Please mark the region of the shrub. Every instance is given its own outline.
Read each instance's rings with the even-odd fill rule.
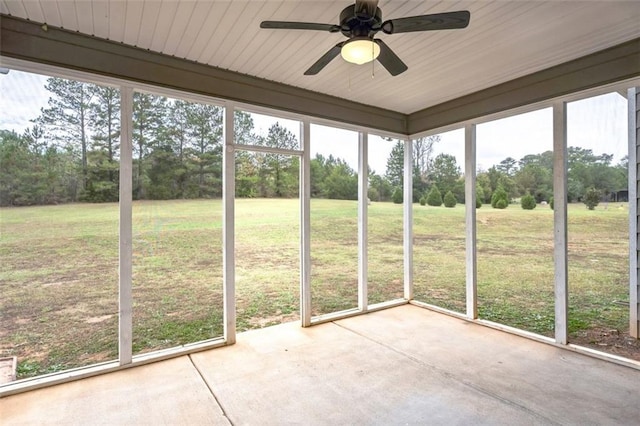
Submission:
[[[419,202],[421,206],[425,206],[426,204],[426,198],[427,197],[423,196],[419,199]]]
[[[479,208],[485,200],[485,194],[483,188],[478,184],[476,184],[476,207]],[[478,206],[478,199],[480,202],[480,206]]]
[[[444,200],[444,206],[448,208],[452,208],[456,206],[457,202],[456,198],[452,191],[448,191],[445,195]]]
[[[553,211],[554,207],[554,197],[550,197],[549,204],[550,207]]]
[[[442,196],[436,185],[434,185],[430,191],[427,196],[427,200],[426,201],[429,206],[441,206],[443,203]]]
[[[402,204],[403,202],[403,192],[401,188],[396,188],[393,193],[392,195],[392,199],[393,203],[398,204]]]
[[[508,205],[507,201],[503,199],[499,199],[496,204],[495,207],[495,208],[500,209],[505,209]]]
[[[527,193],[521,199],[521,207],[526,210],[532,210],[537,207],[536,206],[536,200],[534,196]]]
[[[500,185],[492,195],[491,200],[491,204],[493,208],[505,208],[508,206],[509,202],[508,195],[504,188]],[[505,201],[504,202],[504,207],[497,207],[497,203],[501,200]]]
[[[592,187],[587,190],[587,191],[584,196],[584,202],[588,209],[590,210],[594,210],[595,208],[599,203],[601,195],[600,191]]]
[[[376,201],[381,201],[379,191],[374,187],[369,187],[368,190],[368,196],[369,200]]]
[[[477,197],[476,200],[476,208],[481,208],[483,203],[481,199]]]

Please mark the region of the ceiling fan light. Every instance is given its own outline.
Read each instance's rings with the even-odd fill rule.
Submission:
[[[369,38],[362,39],[354,39],[345,44],[341,49],[341,55],[345,61],[360,65],[374,60],[380,55],[380,49],[379,45]]]

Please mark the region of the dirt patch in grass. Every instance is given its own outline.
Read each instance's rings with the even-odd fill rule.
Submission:
[[[595,327],[588,330],[580,331],[575,334],[570,340],[571,343],[635,360],[640,361],[640,340],[629,336],[628,334],[622,333],[616,329],[611,329],[603,327]]]
[[[251,328],[263,328],[265,327],[299,320],[299,316],[297,313],[285,314],[279,312],[274,315],[263,317],[257,317],[251,318],[248,322]]]
[[[100,323],[105,321],[113,317],[115,315],[110,315],[105,315],[96,317],[92,317],[85,320],[86,323],[93,324]]]

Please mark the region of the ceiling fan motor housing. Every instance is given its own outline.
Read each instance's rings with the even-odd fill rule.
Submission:
[[[323,55],[308,69],[303,74],[308,75],[315,75],[330,63],[337,55],[342,55],[345,60],[357,64],[362,64],[376,59],[393,77],[406,71],[408,67],[392,50],[383,40],[374,38],[379,31],[389,35],[401,33],[465,28],[469,23],[470,15],[469,11],[460,11],[414,16],[389,20],[383,22],[381,9],[377,7],[378,0],[355,0],[355,4],[347,7],[340,12],[340,24],[329,24],[310,22],[266,21],[261,22],[260,27],[270,29],[306,30],[323,31],[334,33],[341,32],[348,40],[336,44]]]
[[[372,38],[375,33],[381,28],[382,20],[382,12],[377,6],[373,17],[366,13],[356,11],[355,5],[351,5],[342,10],[340,17],[340,30],[344,36],[351,38],[356,37],[367,37]]]

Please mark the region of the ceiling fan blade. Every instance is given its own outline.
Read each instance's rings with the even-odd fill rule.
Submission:
[[[470,11],[458,11],[451,12],[394,19],[386,21],[381,25],[383,32],[390,34],[424,31],[454,29],[458,29],[467,27],[470,20]]]
[[[402,61],[382,40],[377,39],[373,40],[380,46],[380,53],[377,59],[389,73],[393,76],[395,76],[402,73],[408,69],[407,65]]]
[[[264,21],[260,23],[260,28],[267,29],[273,29],[316,30],[321,31],[336,32],[340,31],[340,26],[338,25],[316,23],[300,22],[276,21]]]
[[[342,47],[346,42],[342,42],[337,44],[328,51],[313,64],[309,69],[304,72],[304,75],[315,75],[317,74],[332,61],[335,57],[339,55]]]

